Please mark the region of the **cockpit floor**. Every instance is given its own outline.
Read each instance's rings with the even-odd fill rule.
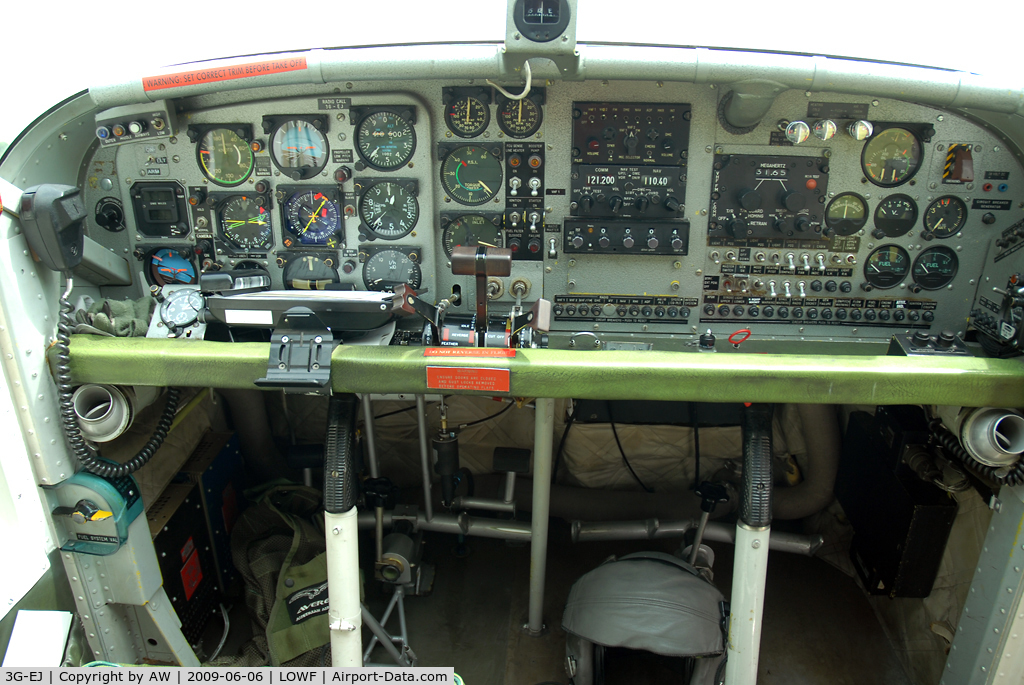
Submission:
[[[436,578],[432,595],[405,599],[410,643],[421,665],[453,666],[469,685],[530,685],[568,682],[563,666],[565,633],[560,628],[563,606],[573,581],[611,555],[654,549],[674,551],[673,541],[571,543],[568,524],[552,519],[548,557],[544,622],[548,632],[536,639],[521,630],[527,619],[529,578],[529,546],[482,538],[466,539],[467,556],[457,557],[455,537],[435,533],[426,536],[425,561],[436,564]],[[769,562],[758,683],[796,685],[878,685],[911,685],[861,589],[854,580],[820,560],[773,551]],[[732,578],[733,547],[711,542],[715,555],[715,582],[728,597]],[[374,582],[367,589],[367,599],[378,617],[389,599]],[[631,685],[666,682],[663,678],[637,679],[639,672],[630,676]],[[387,655],[378,647],[372,660],[387,664]]]

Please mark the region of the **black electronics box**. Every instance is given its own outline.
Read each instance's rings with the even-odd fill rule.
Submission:
[[[880,407],[881,416],[873,416],[865,412],[855,412],[851,415],[843,447],[835,488],[835,493],[855,531],[851,547],[851,558],[867,590],[872,594],[894,597],[927,597],[931,592],[957,510],[957,501],[933,484],[924,481],[901,463],[902,454],[908,444],[915,444],[922,425],[911,408]]]
[[[180,621],[182,633],[191,645],[198,644],[209,618],[217,609],[219,598],[214,560],[205,515],[197,486],[193,483],[171,483],[148,510],[147,515],[165,590]]]

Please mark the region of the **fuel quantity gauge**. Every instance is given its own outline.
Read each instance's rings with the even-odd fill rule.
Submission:
[[[924,290],[937,290],[945,287],[951,283],[957,274],[958,266],[958,259],[956,253],[949,248],[942,246],[936,246],[923,251],[914,262],[912,270],[912,276],[917,288]]]
[[[910,270],[910,257],[905,249],[896,245],[885,245],[874,250],[869,256],[864,268],[864,277],[868,284],[879,289],[890,289],[902,282]]]

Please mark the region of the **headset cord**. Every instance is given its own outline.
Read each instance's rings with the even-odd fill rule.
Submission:
[[[70,366],[70,336],[75,324],[71,314],[74,309],[69,300],[73,285],[71,274],[66,272],[67,286],[60,299],[60,310],[56,340],[56,374],[61,422],[68,443],[73,453],[85,470],[106,478],[120,478],[133,473],[146,464],[160,447],[169,430],[178,406],[180,391],[176,388],[168,388],[166,404],[155,431],[139,453],[122,465],[102,460],[96,452],[89,447],[80,429],[74,409],[72,380]]]

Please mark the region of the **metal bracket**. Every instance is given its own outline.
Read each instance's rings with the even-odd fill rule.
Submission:
[[[578,0],[552,0],[544,5],[557,5],[560,18],[567,18],[564,28],[557,34],[545,40],[535,40],[530,34],[530,28],[523,32],[524,13],[530,5],[542,5],[528,0],[507,0],[506,31],[503,58],[507,72],[519,71],[524,63],[531,58],[542,58],[550,60],[556,65],[562,78],[583,79],[582,59],[576,48],[576,25]]]
[[[330,393],[331,355],[337,344],[330,330],[308,307],[292,307],[282,317],[280,326],[272,334],[267,376],[253,382],[258,386],[265,388],[279,388],[287,392],[326,395]]]

